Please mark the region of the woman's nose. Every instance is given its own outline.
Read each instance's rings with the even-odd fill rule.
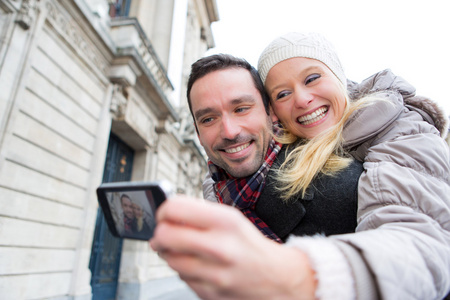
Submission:
[[[314,98],[314,97],[310,92],[303,90],[300,91],[296,89],[294,97],[295,106],[298,108],[306,108],[310,105]]]

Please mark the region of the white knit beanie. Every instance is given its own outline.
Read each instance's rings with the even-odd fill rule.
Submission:
[[[261,54],[258,63],[258,71],[264,84],[266,80],[267,75],[271,68],[280,62],[295,57],[302,57],[315,59],[325,64],[343,84],[345,88],[347,85],[347,81],[341,64],[332,44],[321,35],[317,33],[300,33],[292,32],[277,38],[270,43]]]

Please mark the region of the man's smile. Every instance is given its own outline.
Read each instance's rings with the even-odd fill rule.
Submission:
[[[241,145],[237,147],[225,149],[223,150],[227,153],[231,153],[230,154],[238,152],[243,150],[247,148],[250,144],[250,142],[247,143],[242,145]]]

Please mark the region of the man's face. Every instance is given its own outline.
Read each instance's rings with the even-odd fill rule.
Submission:
[[[256,172],[263,162],[271,137],[272,120],[266,113],[261,96],[253,82],[250,72],[241,68],[231,68],[212,72],[199,79],[193,84],[190,94],[192,110],[198,131],[199,139],[209,158],[213,163],[222,168],[235,177],[246,177]]]
[[[134,217],[133,207],[132,204],[131,200],[127,197],[122,197],[121,200],[122,204],[122,208],[125,216],[130,219],[133,219]]]

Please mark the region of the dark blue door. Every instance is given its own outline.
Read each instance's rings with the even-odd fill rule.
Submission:
[[[114,300],[116,295],[122,247],[122,239],[113,237],[108,228],[101,209],[98,212],[93,242],[89,267],[92,274],[91,282],[92,290],[92,300]],[[108,147],[103,178],[103,182],[129,181],[131,178],[132,164],[134,151],[123,142],[116,136],[111,134]]]

